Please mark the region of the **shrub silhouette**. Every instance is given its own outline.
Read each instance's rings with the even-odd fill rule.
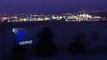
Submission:
[[[36,54],[39,56],[46,56],[54,54],[56,50],[56,46],[53,41],[54,35],[49,27],[45,27],[38,35],[39,39],[40,38],[39,42],[36,46]]]
[[[85,43],[84,45],[82,41],[84,41],[85,37],[83,34],[81,35],[82,34],[75,36],[74,40],[76,41],[72,43],[71,41],[70,46],[70,52],[73,54],[82,54],[87,52],[88,50],[86,46],[85,47]]]
[[[13,59],[14,60],[24,60],[26,55],[26,50],[25,49],[18,45],[17,47],[16,45],[16,47],[12,49]]]

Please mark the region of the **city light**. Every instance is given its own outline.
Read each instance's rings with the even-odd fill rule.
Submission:
[[[83,13],[87,11],[79,11],[79,13],[73,13],[75,14],[71,13],[66,13],[59,15],[55,14],[49,15],[42,14],[38,14],[24,15],[24,14],[20,16],[17,15],[13,16],[4,16],[6,17],[2,16],[0,18],[0,22],[23,22],[36,21],[48,21],[52,20],[53,21],[54,20],[59,21],[63,21],[67,22],[65,21],[70,22],[76,22],[89,21],[101,21],[99,20],[106,21],[107,20],[106,17],[104,17],[93,15],[87,13]],[[91,12],[95,12],[97,11],[93,11]],[[88,9],[87,12],[89,12]]]

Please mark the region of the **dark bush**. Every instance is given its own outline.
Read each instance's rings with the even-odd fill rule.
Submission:
[[[25,49],[18,45],[17,47],[16,45],[16,47],[12,49],[13,59],[14,60],[25,60],[26,54],[26,49]]]
[[[75,36],[74,41],[75,39],[75,42],[71,42],[70,45],[70,52],[73,54],[82,54],[87,52],[88,50],[86,46],[83,42],[83,40],[84,42],[86,38],[84,34],[80,34],[80,35]]]
[[[53,55],[56,51],[56,46],[54,42],[53,41],[54,35],[51,30],[50,28],[46,27],[38,34],[39,39],[40,39],[38,44],[36,46],[36,54],[39,56],[44,56]]]

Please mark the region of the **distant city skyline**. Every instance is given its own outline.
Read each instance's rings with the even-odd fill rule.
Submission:
[[[107,9],[106,5],[107,7],[107,0],[0,0],[0,13],[26,13],[41,12],[41,13],[44,12],[53,13],[60,12],[58,13],[63,12],[71,12],[79,10],[87,9],[91,10],[92,9]]]

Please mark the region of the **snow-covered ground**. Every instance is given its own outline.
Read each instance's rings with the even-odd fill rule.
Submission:
[[[45,25],[46,26],[50,27],[55,35],[55,36],[54,40],[56,44],[59,49],[58,53],[55,55],[51,57],[36,57],[32,52],[27,54],[27,56],[26,60],[107,60],[106,55],[107,57],[107,54],[97,52],[95,53],[83,55],[71,55],[67,49],[70,42],[73,41],[73,37],[77,34],[80,33],[84,33],[87,37],[86,36],[86,41],[83,42],[87,45],[87,46],[89,49],[94,51],[98,50],[100,46],[102,46],[106,44],[105,42],[106,42],[105,36],[107,35],[107,26],[102,24],[63,24],[55,25],[49,24],[51,25]],[[11,50],[11,49],[14,45],[15,41],[15,35],[10,29],[9,31],[3,32],[1,32],[0,37],[0,60],[6,60],[4,59],[8,60],[8,58],[12,57]],[[35,46],[38,41],[38,39],[37,34],[41,31],[44,26],[44,25],[41,25],[39,26],[37,26],[29,28],[25,28],[26,33],[27,31],[27,36],[23,39],[26,40],[33,40],[33,44],[28,47],[29,52],[30,51],[33,51]],[[94,31],[98,32],[99,36],[98,40],[96,41],[91,40],[90,34],[91,36],[92,31]]]

